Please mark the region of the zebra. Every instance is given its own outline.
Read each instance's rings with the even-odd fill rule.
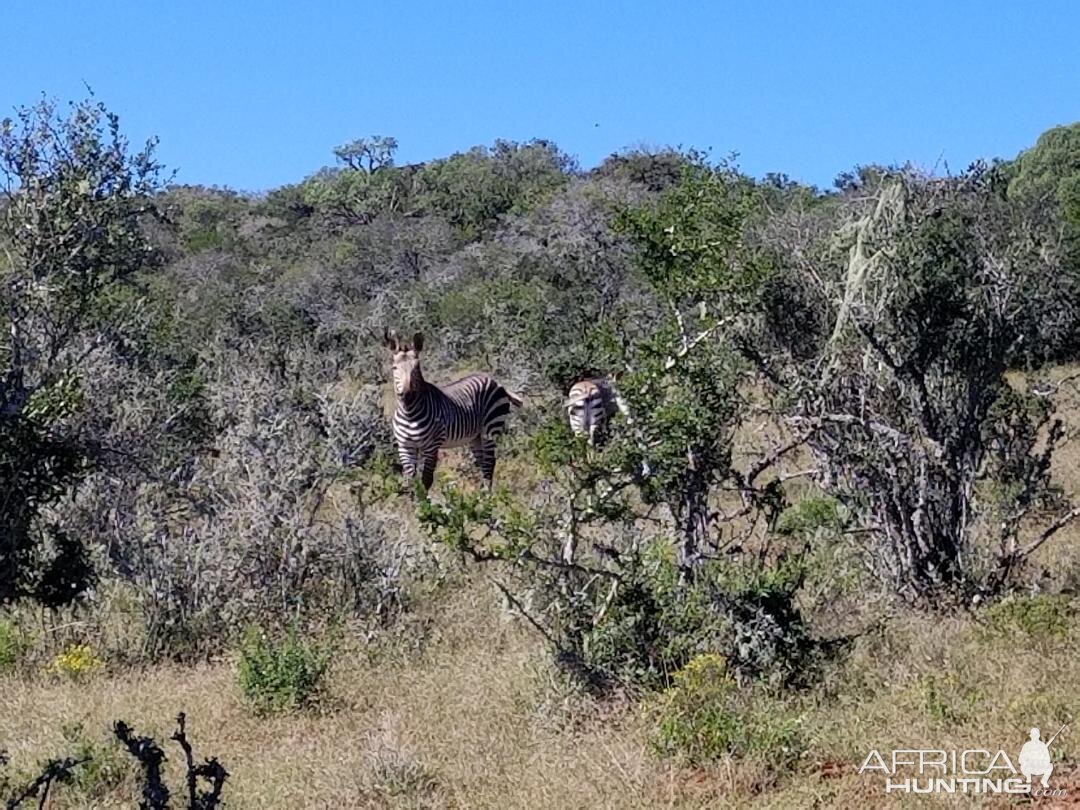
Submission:
[[[440,448],[469,446],[488,490],[492,488],[495,463],[495,439],[505,430],[511,406],[521,407],[524,400],[510,392],[488,375],[473,374],[440,387],[425,380],[421,369],[419,356],[424,344],[423,335],[417,332],[410,343],[400,340],[395,333],[384,330],[384,343],[392,354],[394,388],[397,400],[392,427],[405,477],[411,481],[419,468],[424,491],[431,489]]]
[[[605,377],[591,377],[575,383],[569,390],[565,404],[571,430],[574,434],[586,436],[589,445],[595,447],[605,434],[608,422],[617,410],[626,413],[625,406],[612,385]]]

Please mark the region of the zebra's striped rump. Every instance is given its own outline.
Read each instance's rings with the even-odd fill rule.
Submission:
[[[595,445],[599,438],[603,436],[610,418],[618,409],[617,398],[611,385],[605,378],[589,378],[575,383],[568,392],[565,404],[571,430],[576,434],[586,436],[590,445]]]

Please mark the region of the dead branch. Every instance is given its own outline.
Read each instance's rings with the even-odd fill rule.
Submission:
[[[12,810],[21,806],[24,801],[38,796],[38,810],[45,807],[52,784],[57,781],[63,781],[70,778],[72,770],[79,765],[89,761],[90,757],[79,759],[68,757],[63,760],[49,760],[44,767],[42,773],[29,784],[6,802],[5,806],[7,810]]]

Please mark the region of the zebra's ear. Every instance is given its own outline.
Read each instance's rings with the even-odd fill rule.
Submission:
[[[422,333],[418,332],[413,335],[413,350],[416,352],[420,352],[423,347],[423,337]]]
[[[398,339],[396,333],[384,328],[383,344],[391,351],[396,352],[398,348]]]

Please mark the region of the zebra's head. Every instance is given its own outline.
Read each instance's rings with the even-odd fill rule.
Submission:
[[[393,379],[395,391],[398,396],[404,396],[417,389],[423,378],[420,366],[419,355],[423,347],[423,334],[415,333],[410,343],[400,340],[396,333],[384,330],[384,343],[392,353]]]

